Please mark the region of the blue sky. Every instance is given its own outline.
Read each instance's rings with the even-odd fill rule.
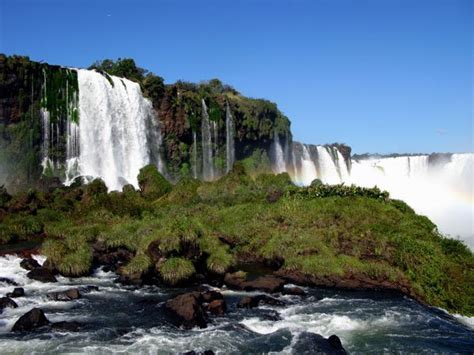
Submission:
[[[352,146],[355,152],[394,152],[473,151],[473,0],[213,0],[167,1],[75,0],[0,0],[0,53],[29,55],[31,59],[69,66],[86,67],[97,59],[131,57],[141,66],[161,75],[170,83],[177,80],[200,81],[216,77],[233,86],[245,95],[270,99],[291,119],[295,139],[309,143],[343,142]]]

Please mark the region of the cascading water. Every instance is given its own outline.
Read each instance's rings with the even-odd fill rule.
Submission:
[[[274,173],[279,174],[287,171],[286,163],[282,146],[281,146],[279,137],[277,133],[275,131],[274,136],[274,140],[272,149],[273,153],[273,161],[274,159],[273,169]]]
[[[195,131],[193,131],[193,139],[192,158],[192,168],[193,178],[197,179],[198,176],[197,171],[197,135]]]
[[[307,145],[303,144],[302,147],[302,154],[299,165],[300,167],[299,174],[295,176],[295,182],[299,185],[310,185],[312,181],[318,178],[317,170],[315,163],[312,159],[309,151]]]
[[[138,187],[137,175],[142,167],[150,162],[150,152],[147,135],[147,129],[150,125],[149,121],[155,119],[151,102],[143,97],[138,84],[128,80],[110,76],[112,83],[104,76],[94,71],[86,70],[78,70],[79,94],[79,139],[80,143],[79,164],[79,171],[82,176],[100,177],[104,180],[110,190],[119,190],[126,182]]]
[[[234,138],[235,132],[233,119],[230,108],[227,102],[226,109],[226,173],[230,172],[232,168],[235,161],[235,155]]]
[[[328,150],[328,148],[324,146],[317,146],[318,157],[319,169],[320,173],[319,177],[324,183],[331,184],[336,184],[341,183],[341,178],[338,169],[337,162],[333,158]]]
[[[211,127],[208,113],[206,104],[203,98],[202,101],[202,122],[201,126],[202,134],[202,148],[203,164],[202,175],[204,180],[209,181],[213,180],[214,178],[213,150],[212,142]]]

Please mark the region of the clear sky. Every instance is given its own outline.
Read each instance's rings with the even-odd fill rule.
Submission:
[[[0,53],[29,55],[32,60],[77,67],[86,67],[98,59],[132,57],[139,65],[164,77],[169,84],[177,80],[200,81],[217,77],[249,96],[266,98],[276,102],[281,110],[291,119],[295,139],[309,143],[343,142],[352,146],[355,152],[394,152],[473,151],[473,0],[188,0],[147,1],[95,0],[0,0]]]

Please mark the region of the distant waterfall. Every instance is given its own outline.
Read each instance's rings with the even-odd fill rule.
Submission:
[[[197,167],[197,135],[195,131],[193,131],[193,138],[192,157],[192,170],[193,178],[197,179],[198,178]]]
[[[338,169],[337,161],[335,161],[329,151],[329,148],[325,146],[317,146],[318,158],[319,165],[320,169],[320,178],[324,183],[333,184],[341,183],[341,178]]]
[[[275,131],[274,136],[274,140],[272,148],[273,154],[273,171],[277,174],[282,173],[287,171],[286,163],[284,152],[278,135]]]
[[[138,84],[126,79],[110,76],[111,82],[104,76],[94,71],[86,70],[78,70],[79,94],[79,140],[80,144],[79,163],[79,170],[81,176],[99,177],[103,179],[110,190],[117,190],[128,183],[138,187],[137,175],[142,167],[150,162],[150,148],[148,141],[147,127],[150,127],[150,120],[155,120],[151,102],[143,97]]]
[[[226,109],[226,173],[230,172],[232,168],[235,161],[235,155],[234,138],[235,132],[233,119],[230,108],[227,102]]]
[[[202,148],[203,164],[202,175],[204,180],[209,181],[213,180],[215,175],[214,173],[213,154],[212,138],[211,131],[211,127],[208,113],[206,104],[203,98],[202,101],[202,123],[201,127],[202,139]]]

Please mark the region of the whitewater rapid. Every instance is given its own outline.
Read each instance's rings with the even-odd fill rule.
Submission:
[[[474,330],[466,325],[473,320],[465,317],[460,321],[443,311],[423,306],[408,298],[384,292],[363,292],[327,290],[305,287],[306,297],[274,295],[286,306],[263,306],[253,309],[237,308],[240,298],[257,293],[220,289],[228,305],[226,315],[219,317],[211,317],[208,328],[202,329],[183,330],[170,325],[161,307],[165,301],[184,290],[150,286],[138,289],[121,286],[114,282],[115,274],[98,270],[92,276],[73,279],[58,277],[58,283],[43,283],[28,279],[25,270],[19,266],[21,259],[15,256],[0,257],[0,276],[9,278],[25,288],[25,297],[14,298],[20,307],[14,309],[6,308],[0,317],[0,348],[14,354],[31,353],[71,353],[100,354],[123,353],[127,354],[154,353],[175,354],[193,350],[197,351],[212,350],[217,353],[266,353],[294,354],[297,343],[301,349],[300,337],[303,332],[314,332],[326,337],[335,334],[339,335],[344,346],[350,353],[386,352],[415,353],[465,352],[474,349]],[[50,322],[73,321],[82,323],[83,327],[76,332],[41,330],[29,333],[11,333],[11,329],[16,320],[33,307],[41,308]],[[98,290],[83,293],[80,299],[68,302],[56,302],[48,299],[46,293],[75,287],[82,289],[90,285],[97,286]],[[0,282],[0,293],[4,295],[12,290],[13,286]],[[45,257],[34,256],[41,264]],[[302,344],[310,349],[312,344]]]

